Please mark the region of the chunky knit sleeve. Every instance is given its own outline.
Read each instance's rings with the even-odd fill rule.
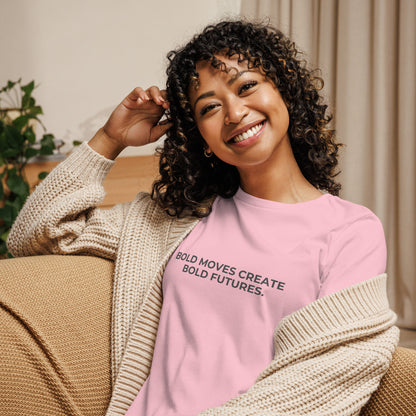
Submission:
[[[12,228],[8,238],[8,248],[14,256],[25,256],[50,253],[55,254],[84,254],[95,255],[110,259],[114,259],[119,242],[123,222],[128,208],[128,204],[121,204],[107,210],[95,208],[103,199],[105,194],[102,182],[115,162],[105,158],[92,150],[85,142],[72,154],[57,166],[35,190],[27,200]]]
[[[275,357],[271,364],[262,372],[255,383],[247,392],[232,399],[221,406],[203,411],[200,416],[220,415],[225,416],[239,415],[298,416],[307,415],[312,416],[356,416],[375,390],[390,365],[393,353],[398,343],[398,329],[394,327],[395,315],[389,308],[385,291],[385,283],[386,275],[381,275],[367,281],[335,293],[318,300],[283,319],[275,333]]]

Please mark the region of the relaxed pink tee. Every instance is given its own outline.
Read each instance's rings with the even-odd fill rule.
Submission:
[[[385,272],[386,250],[383,228],[377,217],[369,209],[327,194],[308,202],[293,204],[280,203],[253,197],[240,189],[232,199],[216,198],[211,215],[201,220],[168,261],[163,280],[163,304],[150,375],[126,415],[161,416],[182,416],[195,415],[206,408],[218,406],[232,398],[247,391],[261,372],[273,360],[273,333],[282,318],[321,297]]]

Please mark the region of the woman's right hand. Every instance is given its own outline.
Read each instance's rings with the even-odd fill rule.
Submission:
[[[139,87],[135,88],[115,109],[102,129],[101,128],[89,143],[92,148],[105,156],[109,158],[115,158],[126,146],[141,146],[155,141],[161,137],[171,127],[172,123],[158,123],[167,108],[169,108],[169,104],[166,98],[166,91],[162,90],[155,86],[153,86],[145,90]]]

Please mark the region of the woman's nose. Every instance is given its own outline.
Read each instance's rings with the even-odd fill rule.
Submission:
[[[248,114],[248,110],[244,103],[242,99],[238,97],[233,97],[235,98],[230,99],[226,106],[226,112],[224,118],[224,124],[228,125],[229,124],[237,124]]]

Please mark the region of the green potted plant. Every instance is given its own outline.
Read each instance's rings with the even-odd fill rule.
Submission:
[[[14,82],[10,81],[0,90],[0,258],[10,257],[6,245],[7,236],[12,225],[30,192],[24,169],[27,163],[36,156],[53,154],[55,149],[54,136],[47,133],[39,117],[43,112],[41,106],[37,105],[35,99],[32,95],[35,85],[34,80],[23,86],[20,79]],[[35,129],[39,124],[43,129],[44,133],[40,139],[36,138]],[[39,180],[43,179],[48,173],[42,172],[39,176]]]

